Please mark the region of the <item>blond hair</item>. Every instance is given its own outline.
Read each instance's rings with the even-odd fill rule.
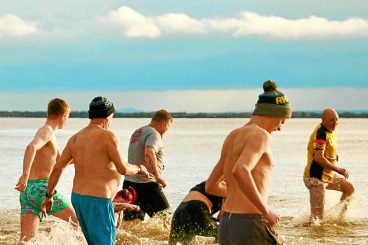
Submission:
[[[173,118],[171,114],[165,110],[161,109],[161,110],[155,112],[152,118],[152,121],[161,122],[170,122],[168,121],[172,122]]]
[[[63,115],[69,112],[70,112],[70,108],[68,104],[65,100],[59,98],[55,98],[51,100],[50,100],[48,104],[48,107],[47,118],[52,119],[53,119],[61,115]]]

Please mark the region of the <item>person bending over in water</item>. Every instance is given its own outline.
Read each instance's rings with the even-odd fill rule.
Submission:
[[[121,190],[117,192],[113,200],[114,212],[118,214],[117,222],[116,227],[119,228],[122,222],[122,212],[120,211],[124,211],[126,209],[128,209],[134,211],[139,211],[140,207],[139,206],[134,204],[136,200],[137,196],[136,192],[133,188],[129,186],[128,188],[124,189]]]
[[[23,172],[15,188],[20,192],[20,200],[21,212],[20,219],[21,231],[19,244],[22,244],[35,236],[41,219],[42,222],[41,203],[46,193],[46,189],[48,185],[48,180],[53,167],[60,156],[60,150],[56,140],[55,133],[56,129],[63,129],[69,116],[70,108],[66,101],[58,98],[54,98],[48,104],[48,110],[46,123],[38,130],[34,138],[28,145],[24,154],[23,165]],[[69,203],[61,194],[58,193],[53,196],[54,204],[47,213],[54,216],[67,221],[71,220],[76,225],[78,221],[74,210]]]
[[[218,226],[216,221],[212,216],[221,210],[223,199],[226,195],[226,186],[224,182],[220,182],[220,193],[217,195],[211,195],[205,192],[205,180],[199,184],[193,187],[190,191],[184,198],[174,213],[172,218],[170,235],[169,238],[169,245],[175,245],[179,242],[184,245],[189,243],[196,235],[204,236],[217,237]]]

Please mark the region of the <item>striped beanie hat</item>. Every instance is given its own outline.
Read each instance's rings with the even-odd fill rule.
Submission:
[[[269,81],[264,82],[263,87],[264,93],[260,94],[256,105],[254,110],[253,115],[261,115],[266,116],[277,117],[290,118],[292,114],[292,109],[288,99],[281,91],[277,90],[277,83],[271,80],[267,80]]]

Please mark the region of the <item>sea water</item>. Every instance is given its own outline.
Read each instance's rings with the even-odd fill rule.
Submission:
[[[316,222],[310,227],[302,226],[309,216],[309,194],[304,185],[302,178],[306,160],[306,150],[309,136],[315,126],[319,123],[321,119],[290,119],[283,126],[281,131],[273,133],[272,149],[275,161],[269,200],[269,206],[282,216],[276,229],[281,239],[287,244],[368,244],[368,162],[366,154],[368,145],[368,119],[340,119],[336,132],[338,141],[339,165],[347,168],[350,172],[350,181],[354,184],[356,191],[345,218],[340,218],[339,193],[332,191],[326,192],[326,218],[321,222]],[[169,183],[164,190],[172,209],[166,212],[170,215],[158,215],[152,219],[148,218],[143,222],[125,223],[117,230],[117,244],[167,244],[171,214],[191,187],[206,179],[219,158],[223,140],[230,131],[245,124],[249,119],[174,119],[172,126],[164,137],[165,164],[164,177]],[[44,119],[0,118],[1,127],[0,132],[0,244],[14,244],[19,238],[20,231],[19,220],[19,192],[14,189],[22,170],[22,161],[25,148],[32,139],[37,129],[44,123]],[[49,216],[41,225],[36,238],[29,244],[86,244],[80,230],[75,230],[68,224]],[[127,159],[127,151],[130,135],[137,128],[149,123],[149,119],[130,119],[122,118],[113,120],[111,128],[119,137],[124,159]],[[57,139],[62,150],[69,137],[88,124],[88,119],[69,119],[65,129],[57,131]],[[57,186],[58,191],[70,198],[74,173],[74,166],[69,166],[62,175]],[[192,244],[213,244],[213,238],[197,237]]]

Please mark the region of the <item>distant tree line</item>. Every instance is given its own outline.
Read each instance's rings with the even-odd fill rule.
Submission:
[[[252,112],[235,112],[213,113],[196,113],[178,112],[174,112],[170,114],[172,114],[174,118],[248,118],[252,116]],[[0,111],[0,117],[9,117],[32,118],[44,118],[47,116],[47,112],[43,111]],[[116,112],[114,115],[115,118],[151,118],[154,112]],[[343,111],[338,113],[341,118],[368,118],[368,111],[364,112],[360,112]],[[294,118],[321,118],[321,112],[295,111],[292,116]],[[73,111],[69,114],[71,118],[88,118],[88,111]]]

